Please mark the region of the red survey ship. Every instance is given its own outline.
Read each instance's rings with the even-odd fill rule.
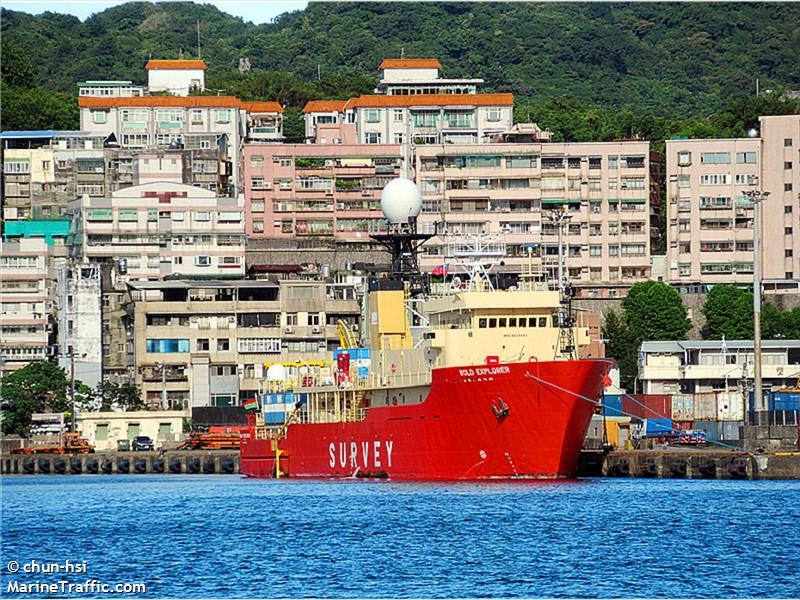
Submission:
[[[408,403],[408,394],[420,392],[414,385],[363,394],[363,416],[353,413],[353,421],[348,420],[349,399],[357,399],[360,393],[331,392],[328,405],[334,409],[339,401],[343,421],[305,424],[306,415],[287,425],[284,436],[269,436],[266,429],[252,417],[250,431],[242,440],[240,472],[253,477],[273,477],[278,473],[292,477],[388,477],[395,480],[468,480],[521,477],[568,477],[575,473],[578,457],[609,363],[603,360],[568,360],[541,362],[536,361],[467,367],[433,369],[431,386],[421,402]],[[310,398],[302,392],[293,394],[301,408],[296,417],[309,409]],[[369,406],[373,393],[379,405]]]

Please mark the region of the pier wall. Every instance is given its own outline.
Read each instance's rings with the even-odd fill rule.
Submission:
[[[64,454],[3,454],[0,458],[0,471],[3,475],[20,474],[70,474],[74,475],[89,474],[239,474],[239,452],[180,451],[163,453],[153,452],[122,452],[72,455]]]

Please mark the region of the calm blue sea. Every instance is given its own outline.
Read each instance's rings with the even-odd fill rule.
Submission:
[[[746,482],[654,480],[588,480],[571,482],[463,484],[399,484],[383,481],[306,482],[249,480],[233,476],[23,476],[2,478],[2,597],[16,597],[7,593],[8,582],[57,581],[146,582],[146,597],[568,597],[800,597],[800,482]],[[8,574],[8,561],[62,562],[88,562],[87,574],[36,575]]]

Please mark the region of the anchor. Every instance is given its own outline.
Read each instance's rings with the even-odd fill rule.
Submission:
[[[505,403],[502,398],[498,397],[499,406],[492,404],[492,409],[495,416],[499,421],[504,419],[510,413],[510,409]]]

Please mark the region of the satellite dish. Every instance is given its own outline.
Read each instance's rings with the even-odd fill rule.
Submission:
[[[407,223],[410,218],[416,217],[421,213],[422,203],[420,190],[414,182],[405,178],[396,178],[389,182],[381,192],[381,209],[387,220],[392,223]]]
[[[267,374],[266,376],[268,381],[285,381],[287,378],[287,373],[286,369],[283,365],[279,364],[274,364],[267,368]]]

